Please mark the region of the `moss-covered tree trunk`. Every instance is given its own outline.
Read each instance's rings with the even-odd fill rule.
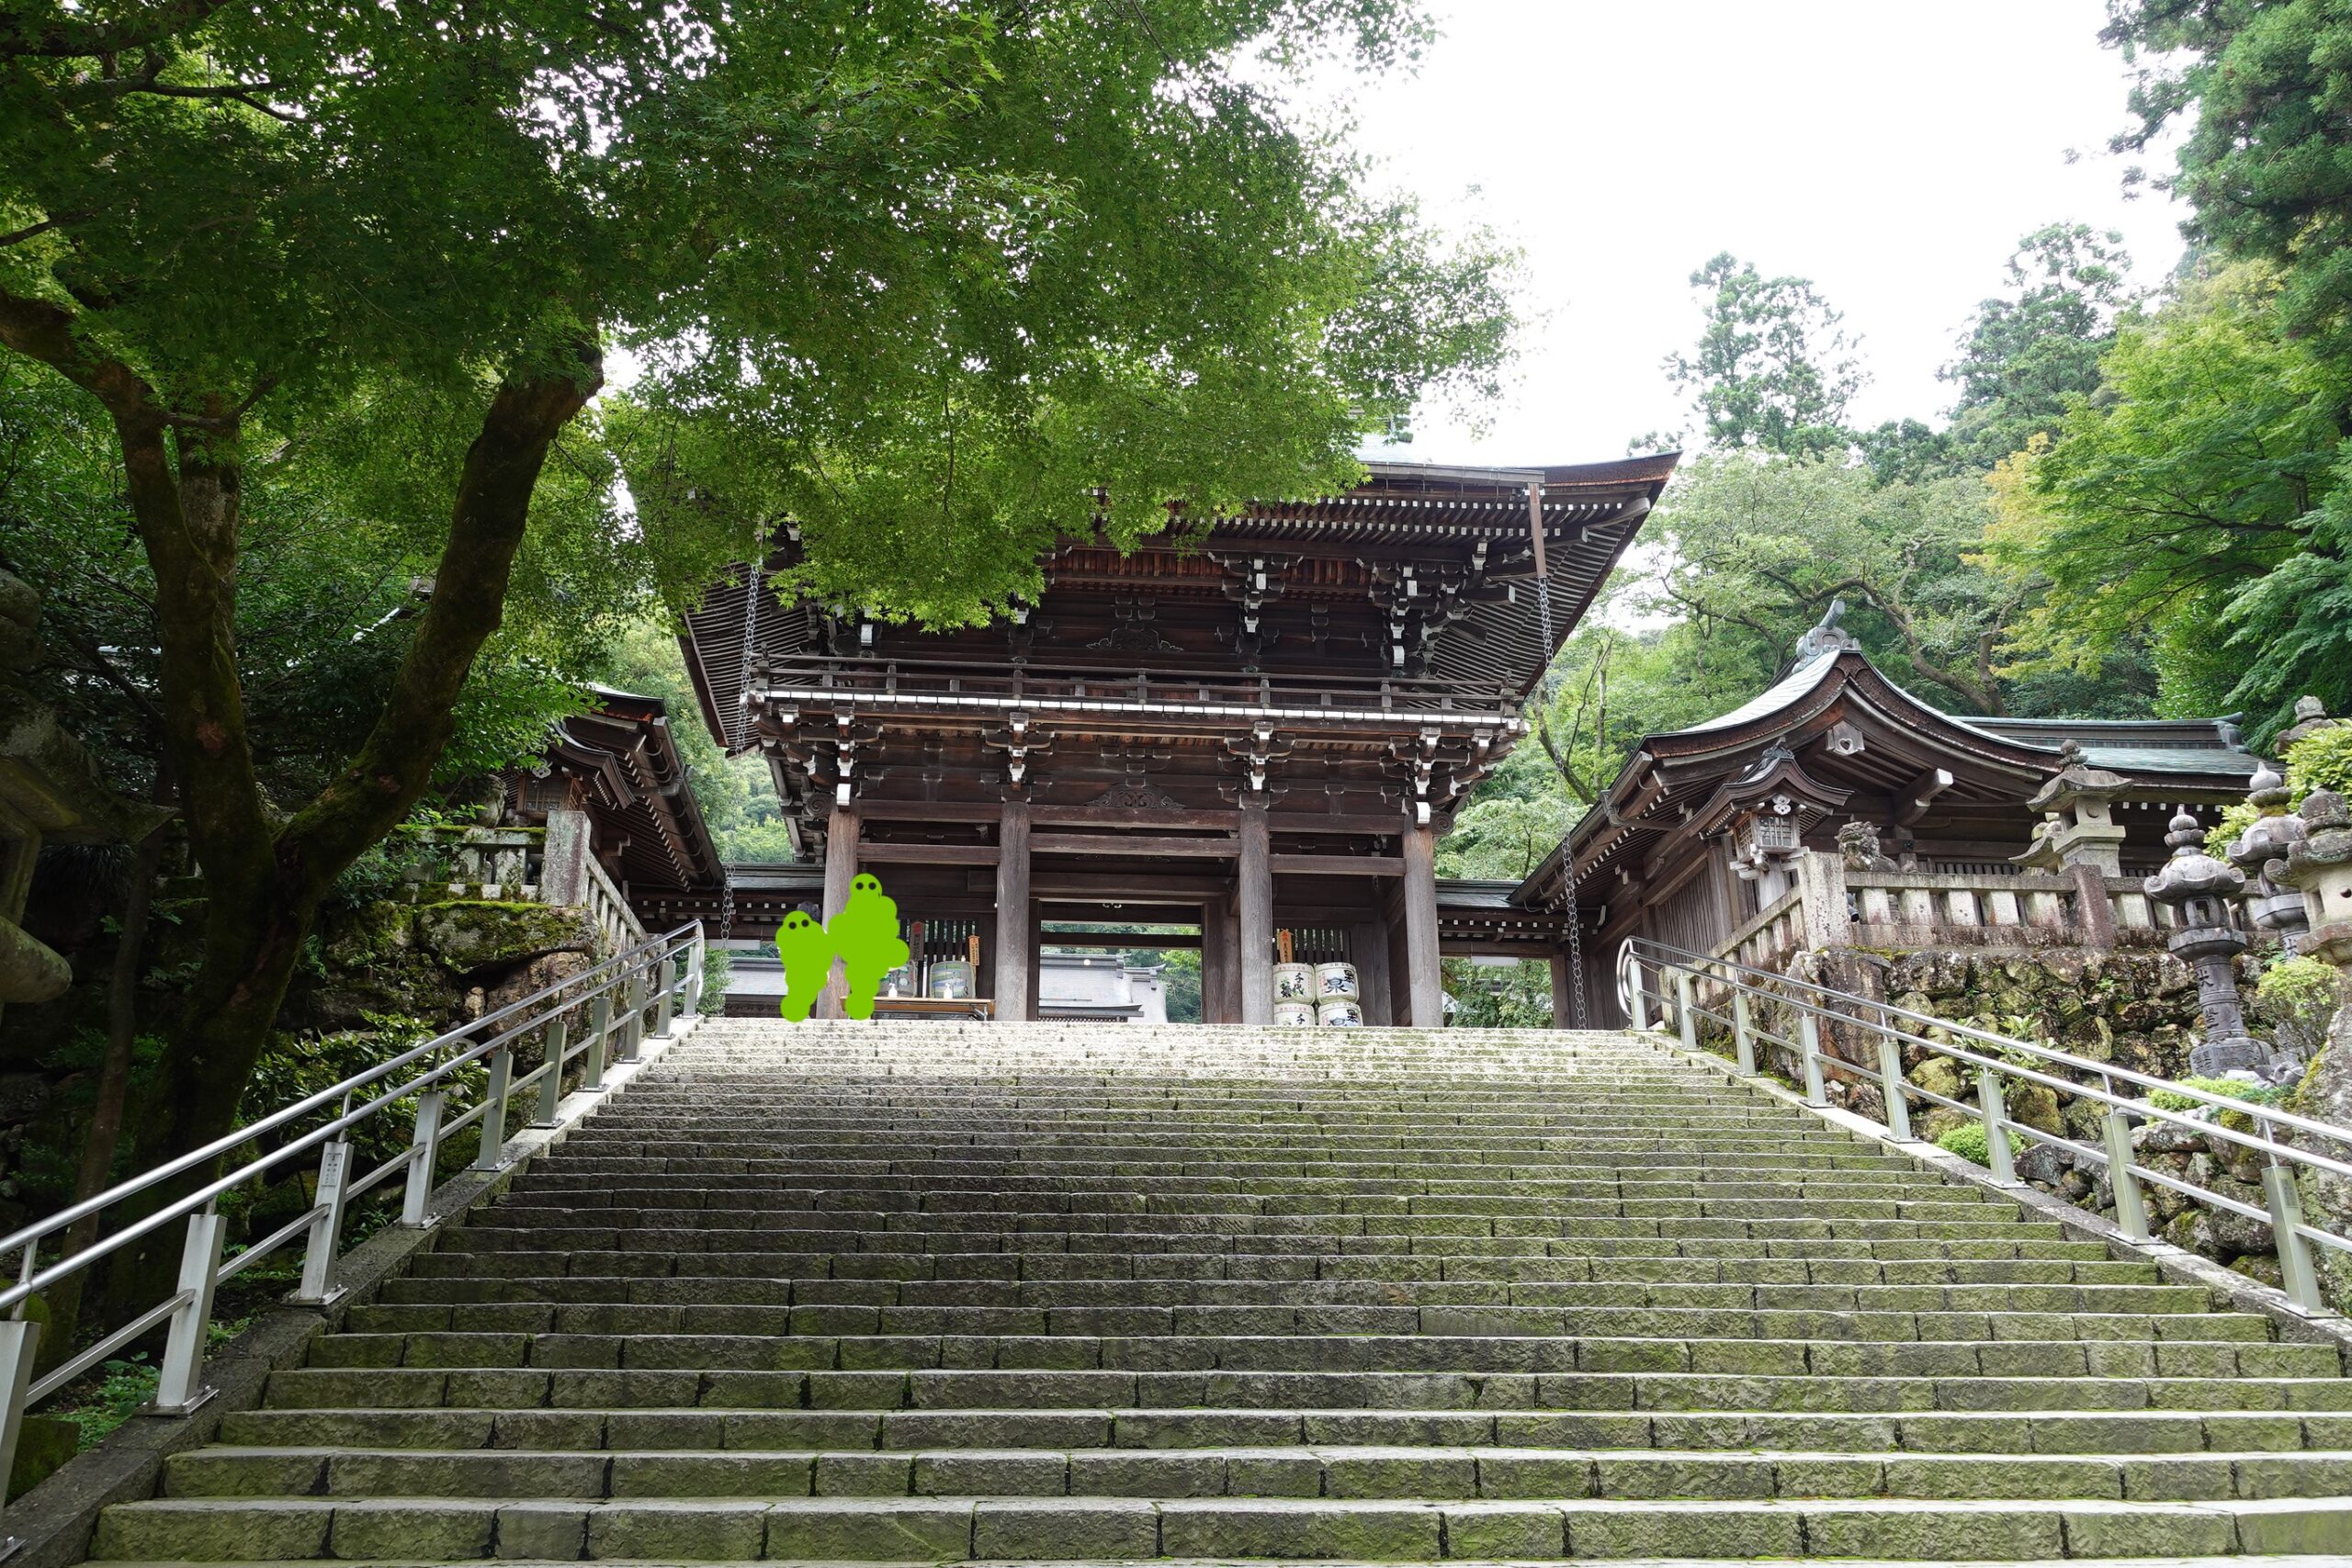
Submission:
[[[592,338],[575,344],[567,362],[513,372],[492,394],[463,463],[433,594],[365,742],[315,798],[281,823],[259,784],[236,653],[236,582],[241,539],[243,399],[220,392],[168,398],[130,365],[93,349],[62,307],[0,292],[0,344],[49,365],[100,399],[117,429],[131,513],[155,579],[164,752],[208,896],[201,962],[137,1126],[137,1163],[145,1169],[207,1145],[227,1131],[271,1030],[322,899],[338,874],[399,823],[424,791],[453,728],[452,707],[480,648],[500,625],[510,570],[524,536],[533,491],[552,442],[601,384],[601,361]],[[108,1293],[143,1296],[169,1273],[180,1240],[167,1225],[118,1269]],[[177,1188],[195,1186],[209,1168],[191,1173]]]

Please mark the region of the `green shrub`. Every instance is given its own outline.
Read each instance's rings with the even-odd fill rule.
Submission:
[[[2331,965],[2308,954],[2277,958],[2266,968],[2256,985],[2253,1012],[2257,1021],[2272,1028],[2276,1043],[2310,1059],[2325,1044],[2331,1021],[2343,999],[2338,975]]]
[[[2250,1084],[2233,1079],[2191,1077],[2180,1080],[2181,1089],[2200,1091],[2206,1095],[2226,1096],[2245,1102],[2263,1105],[2282,1103],[2290,1092],[2282,1087]],[[2150,1104],[2159,1110],[2182,1112],[2206,1108],[2207,1100],[2174,1089],[2157,1089],[2147,1096]]]
[[[2225,807],[2218,821],[2208,831],[2204,842],[2207,852],[2218,858],[2226,858],[2230,845],[2262,816],[2262,811],[2249,801],[2239,800]]]
[[[1981,1167],[1989,1166],[1989,1143],[1982,1122],[1971,1121],[1951,1127],[1936,1139],[1937,1145]],[[2004,1129],[2012,1156],[2023,1152],[2026,1141],[2018,1132]]]
[[[2285,757],[2288,786],[2297,800],[2314,790],[2323,788],[2352,795],[2352,725],[2334,725],[2316,731],[2288,749]]]

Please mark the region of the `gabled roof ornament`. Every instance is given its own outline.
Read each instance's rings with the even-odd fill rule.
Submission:
[[[1833,599],[1821,621],[1800,638],[1795,652],[1794,668],[1803,669],[1821,658],[1861,648],[1859,639],[1841,629],[1839,623],[1848,607],[1841,595]]]

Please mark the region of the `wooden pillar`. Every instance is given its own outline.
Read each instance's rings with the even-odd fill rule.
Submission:
[[[1434,869],[1435,831],[1429,826],[1411,826],[1401,833],[1404,868],[1401,889],[1408,1026],[1422,1029],[1442,1028],[1444,1022]]]
[[[994,1015],[999,1021],[1022,1021],[1035,1018],[1035,996],[1032,976],[1032,961],[1038,944],[1036,926],[1030,914],[1030,809],[1025,802],[1007,801],[1001,809],[995,894]]]
[[[1269,850],[1270,833],[1265,807],[1244,802],[1238,816],[1238,855],[1237,897],[1237,936],[1239,951],[1238,973],[1240,1022],[1250,1025],[1271,1024],[1272,999],[1272,893]]]
[[[1204,1024],[1230,1024],[1238,1022],[1238,998],[1234,981],[1233,920],[1229,901],[1221,896],[1204,904],[1201,913],[1202,947],[1202,1009]]]
[[[1574,1029],[1572,978],[1570,972],[1570,960],[1566,949],[1555,949],[1549,959],[1552,1015],[1552,1026],[1555,1029]]]
[[[1040,904],[1030,902],[1025,905],[1024,925],[1029,934],[1026,974],[1027,990],[1027,1017],[1032,1021],[1042,1016],[1041,1000],[1042,996],[1041,976],[1043,938],[1042,926],[1044,908]]]
[[[1357,967],[1364,1024],[1376,1027],[1391,1025],[1396,1015],[1390,993],[1388,956],[1388,929],[1385,921],[1371,920],[1350,927],[1349,953]]]
[[[835,806],[829,815],[825,854],[822,919],[829,924],[849,901],[852,882],[857,873],[860,820],[854,807]],[[814,1010],[814,1016],[829,1019],[842,1019],[846,983],[842,967],[837,959]]]

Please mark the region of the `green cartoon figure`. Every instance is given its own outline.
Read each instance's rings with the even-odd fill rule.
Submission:
[[[837,949],[833,936],[805,911],[796,909],[786,916],[775,935],[776,952],[785,970],[787,990],[779,1007],[783,1017],[793,1021],[805,1021],[828,980]]]
[[[871,874],[859,874],[852,881],[850,897],[845,906],[827,925],[844,965],[847,992],[842,1008],[847,1018],[870,1019],[880,983],[890,971],[908,961],[910,950],[900,936],[896,902],[882,892],[878,880]]]

